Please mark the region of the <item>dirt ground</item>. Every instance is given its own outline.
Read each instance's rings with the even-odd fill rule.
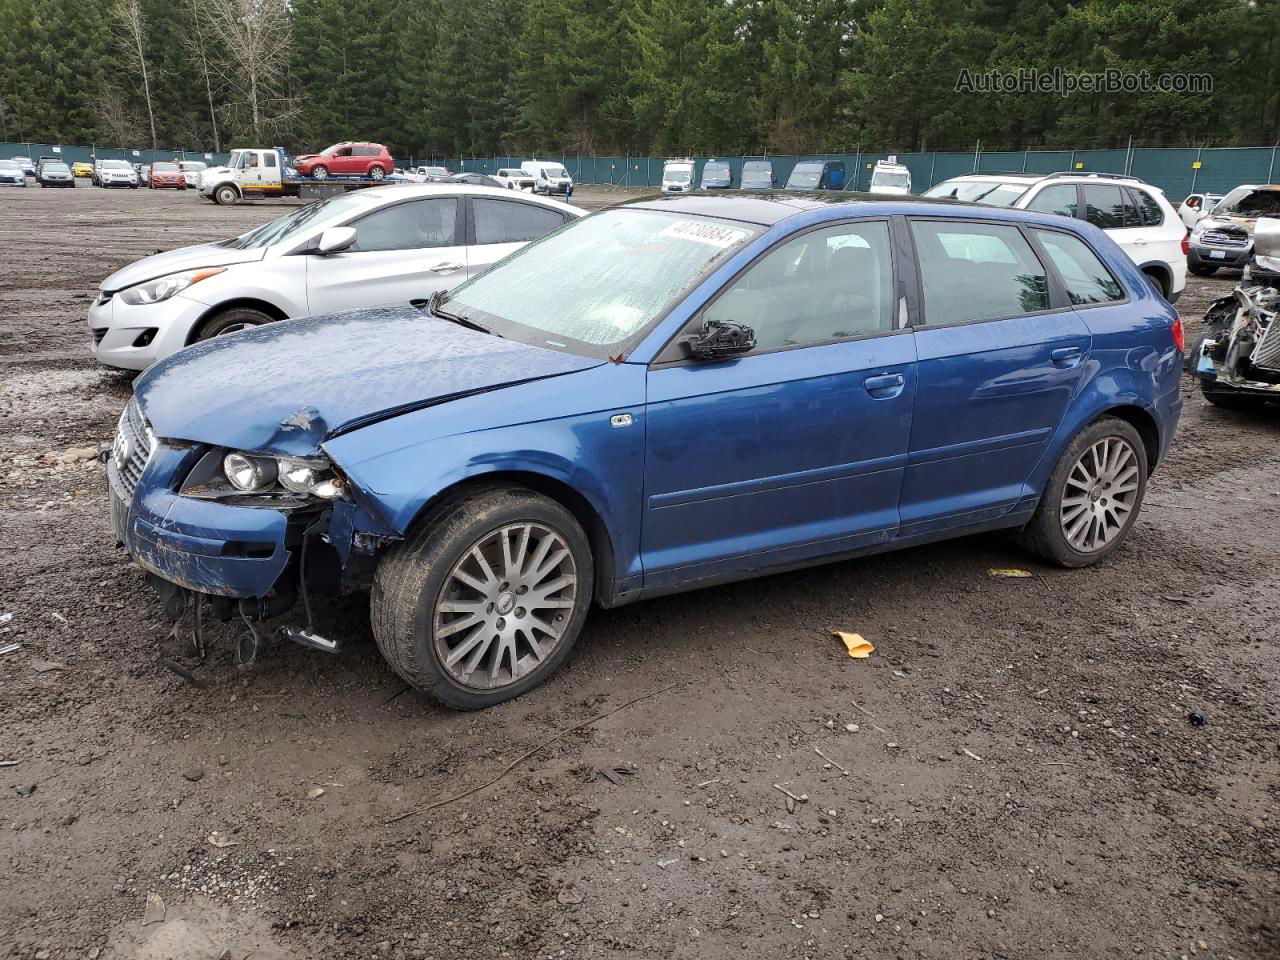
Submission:
[[[156,663],[167,629],[141,574],[111,542],[103,470],[94,462],[61,463],[66,450],[109,440],[130,382],[91,361],[84,313],[101,277],[146,253],[239,232],[282,212],[279,205],[218,208],[185,194],[77,189],[0,192],[0,617],[0,649],[0,718],[0,957],[27,958],[658,958],[1280,958],[1280,412],[1244,415],[1208,407],[1191,384],[1175,450],[1154,476],[1141,520],[1126,547],[1100,568],[1069,572],[1038,564],[1004,536],[977,537],[594,613],[566,669],[529,696],[477,715],[451,714],[405,688],[376,654],[363,597],[327,607],[321,615],[351,651],[337,658],[278,643],[250,673],[231,665],[232,630],[218,627],[195,688]],[[1227,277],[1193,281],[1180,306],[1193,338],[1206,302],[1232,289]],[[851,660],[829,630],[858,630],[878,648],[869,660]],[[651,696],[515,761],[566,729],[650,692]],[[1029,568],[1031,579],[996,579],[990,569]],[[474,788],[468,797],[428,811],[417,808]],[[789,813],[784,790],[809,798]],[[575,201],[608,202],[584,189]]]

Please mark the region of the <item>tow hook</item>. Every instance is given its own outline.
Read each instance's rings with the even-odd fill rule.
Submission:
[[[293,626],[279,627],[279,633],[286,638],[305,647],[328,653],[335,654],[340,652],[339,642],[322,636],[311,630]]]

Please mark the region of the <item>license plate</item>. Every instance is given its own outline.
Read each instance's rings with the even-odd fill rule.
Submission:
[[[1226,252],[1219,250],[1209,251],[1209,259],[1222,260],[1226,258]]]

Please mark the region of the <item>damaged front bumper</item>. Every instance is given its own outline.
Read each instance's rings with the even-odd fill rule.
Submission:
[[[1213,303],[1205,315],[1205,333],[1192,357],[1193,370],[1206,389],[1219,394],[1226,392],[1254,395],[1263,398],[1280,399],[1280,295],[1280,291],[1268,286],[1240,286],[1229,296]]]
[[[290,562],[290,517],[280,510],[229,505],[181,496],[177,491],[182,479],[202,454],[195,447],[181,448],[158,444],[131,491],[127,472],[113,459],[108,462],[112,525],[117,540],[140,566],[164,580],[191,591],[230,598],[263,598],[269,595]],[[294,521],[293,539],[300,541],[303,523]]]

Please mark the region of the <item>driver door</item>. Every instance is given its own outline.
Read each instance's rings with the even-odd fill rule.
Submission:
[[[407,305],[411,300],[428,297],[438,289],[449,289],[466,278],[467,251],[463,241],[461,197],[434,197],[403,202],[381,208],[350,224],[357,232],[356,242],[345,251],[327,256],[310,256],[307,271],[308,302],[310,314],[389,305]]]
[[[642,545],[646,589],[741,575],[884,542],[895,536],[915,395],[915,345],[910,329],[902,329],[888,220],[863,220],[813,230],[780,243],[731,282],[690,324],[696,330],[707,319],[740,323],[755,329],[756,347],[746,354],[711,362],[690,361],[673,342],[649,370]]]

